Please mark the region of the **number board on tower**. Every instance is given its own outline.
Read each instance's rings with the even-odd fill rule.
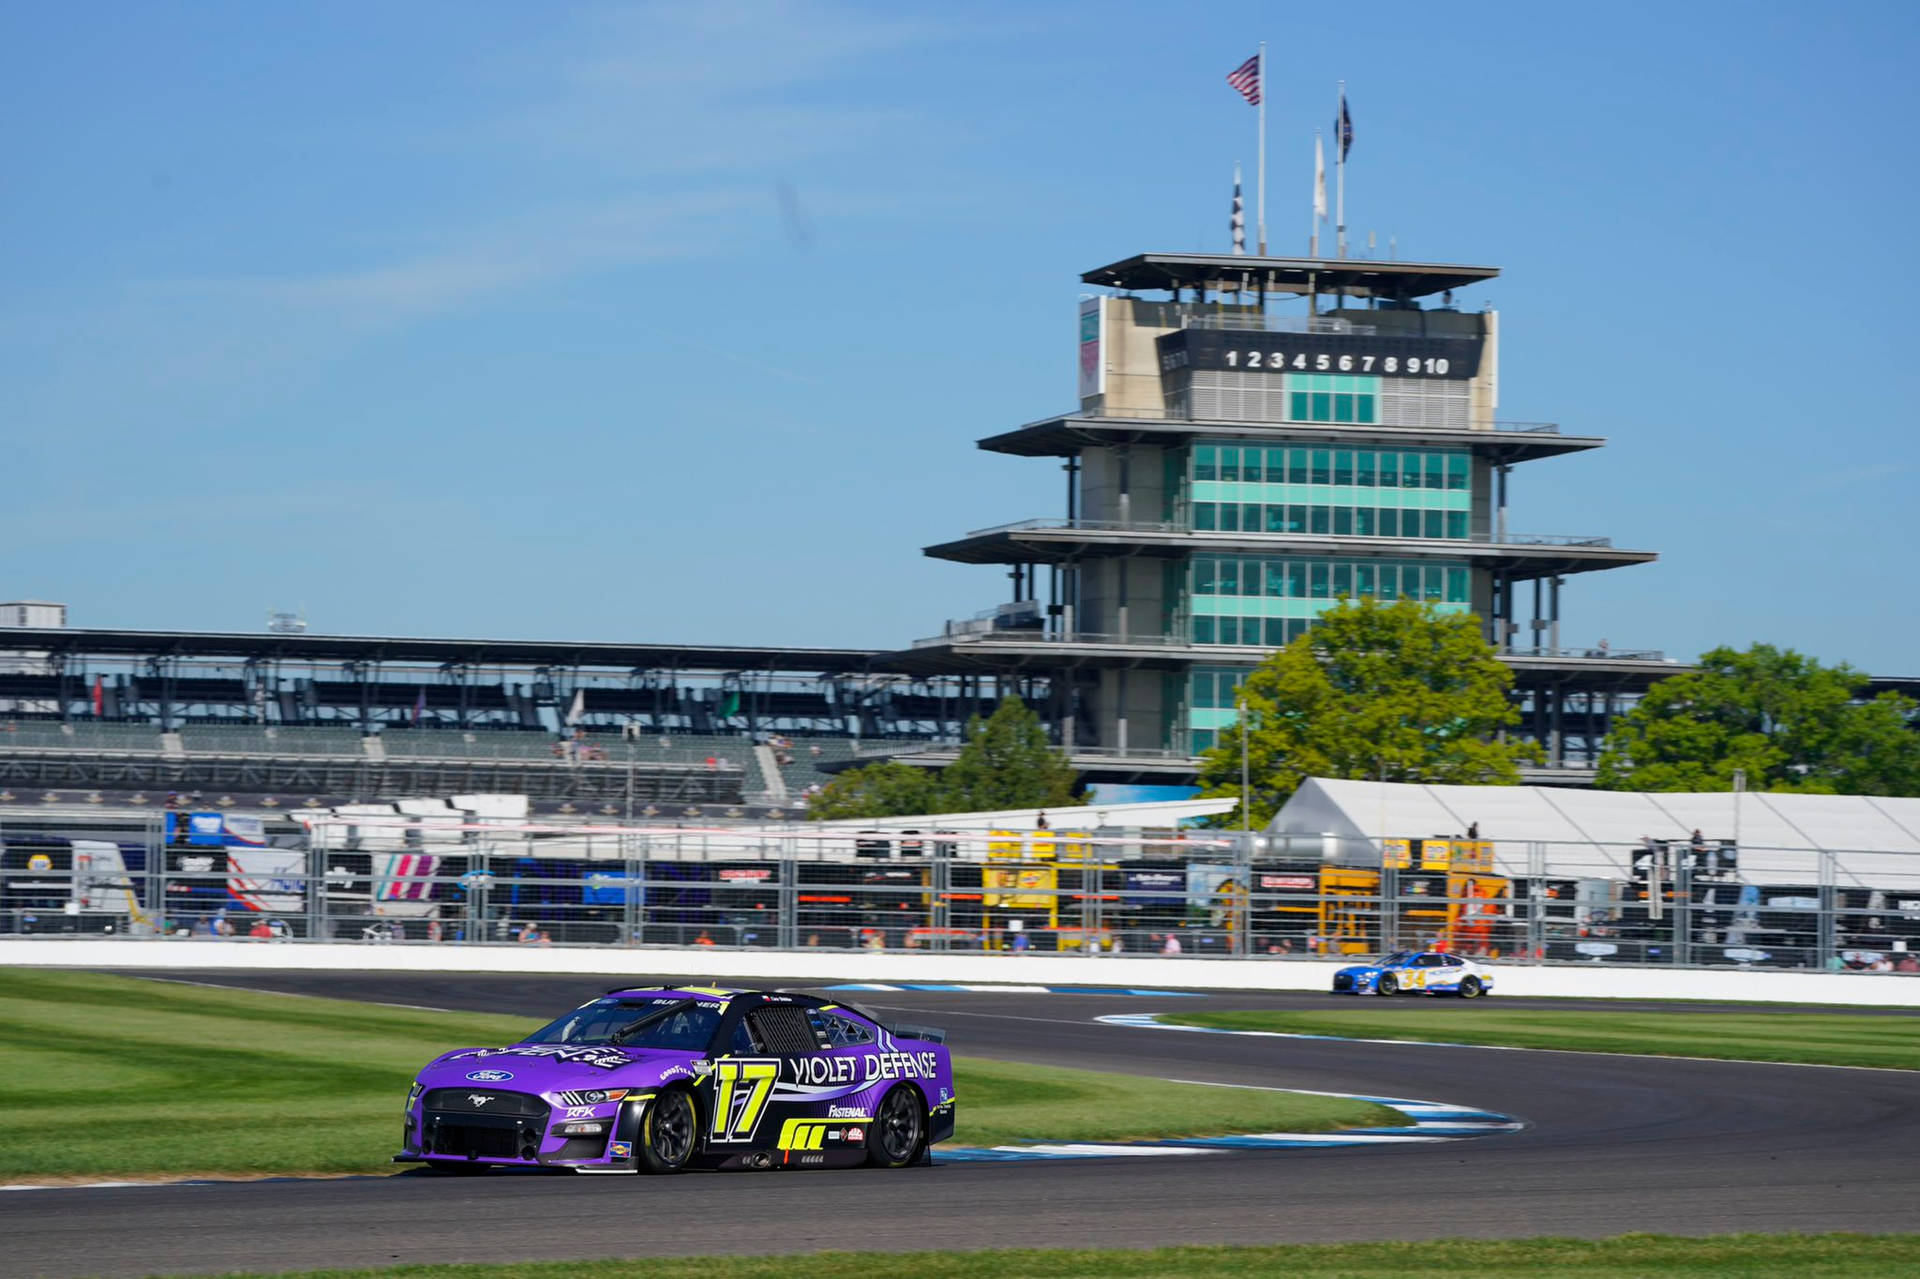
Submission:
[[[1159,336],[1157,342],[1161,371],[1166,375],[1188,369],[1276,373],[1318,373],[1456,380],[1470,379],[1478,370],[1483,339],[1420,337],[1187,329]]]

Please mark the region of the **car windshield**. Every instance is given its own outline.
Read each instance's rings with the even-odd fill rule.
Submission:
[[[578,1045],[606,1045],[703,1051],[710,1041],[722,1015],[720,1005],[678,997],[669,996],[648,998],[602,998],[572,1011],[520,1041],[526,1043]]]
[[[1400,951],[1387,954],[1377,962],[1382,966],[1386,966],[1404,963],[1412,958],[1413,952]]]

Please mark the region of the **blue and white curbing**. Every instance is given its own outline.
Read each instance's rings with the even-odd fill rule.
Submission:
[[[1130,1157],[1190,1156],[1256,1150],[1262,1151],[1330,1148],[1443,1142],[1520,1131],[1526,1123],[1509,1115],[1439,1102],[1301,1090],[1261,1089],[1265,1091],[1290,1091],[1376,1103],[1402,1112],[1411,1122],[1406,1125],[1312,1133],[1277,1132],[1117,1143],[1039,1143],[997,1146],[992,1148],[940,1147],[935,1152],[936,1162],[989,1162]]]

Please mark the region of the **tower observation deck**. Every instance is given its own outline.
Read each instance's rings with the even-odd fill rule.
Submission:
[[[1514,466],[1604,446],[1603,439],[1498,417],[1499,316],[1457,304],[1454,296],[1499,275],[1497,267],[1390,261],[1146,253],[1086,272],[1081,281],[1102,291],[1079,304],[1079,408],[979,440],[979,448],[1019,457],[1062,459],[1065,515],[1002,523],[924,549],[932,558],[1007,566],[1013,599],[887,660],[927,671],[1046,672],[1053,692],[1048,712],[1062,740],[1082,761],[1165,758],[1171,780],[1233,720],[1234,691],[1254,664],[1307,630],[1339,597],[1411,598],[1483,618],[1486,636],[1513,668],[1528,728],[1545,743],[1551,768],[1589,760],[1616,702],[1674,669],[1657,654],[1560,648],[1560,597],[1568,577],[1654,561],[1654,552],[1618,548],[1602,535],[1520,532],[1508,526],[1508,492]]]

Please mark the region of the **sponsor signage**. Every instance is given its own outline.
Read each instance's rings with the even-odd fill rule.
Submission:
[[[1257,885],[1261,890],[1287,892],[1314,892],[1317,887],[1316,877],[1309,874],[1282,874],[1262,873],[1258,875]]]
[[[1162,335],[1156,340],[1162,375],[1193,370],[1288,374],[1323,374],[1459,381],[1472,378],[1479,368],[1483,339],[1188,329]]]
[[[1103,395],[1105,390],[1105,368],[1103,341],[1105,299],[1101,297],[1082,299],[1079,309],[1079,368],[1078,393],[1081,398]]]
[[[1138,870],[1125,872],[1124,885],[1127,906],[1179,906],[1185,903],[1186,875],[1184,870]]]

